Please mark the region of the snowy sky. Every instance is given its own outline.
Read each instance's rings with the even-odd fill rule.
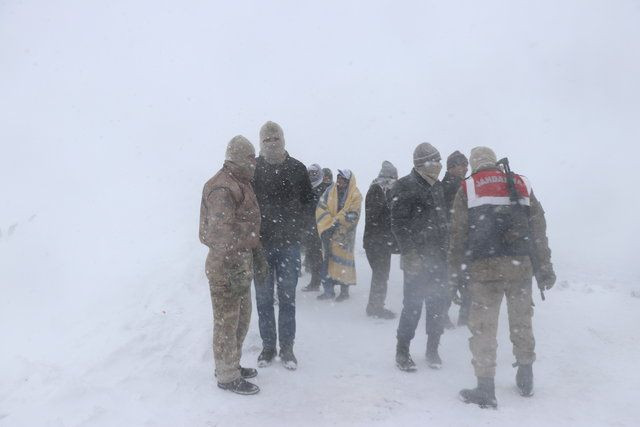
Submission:
[[[510,159],[513,169],[529,177],[547,213],[550,241],[559,273],[577,265],[595,273],[616,271],[623,277],[638,277],[639,198],[635,194],[640,112],[640,2],[632,0],[501,1],[319,2],[273,1],[269,2],[149,1],[0,0],[0,141],[4,163],[0,169],[0,193],[5,201],[0,212],[0,267],[5,276],[1,286],[46,286],[52,289],[92,289],[101,284],[134,283],[151,268],[174,268],[185,257],[205,257],[196,235],[202,184],[220,167],[227,140],[241,133],[257,144],[259,126],[268,119],[283,125],[289,153],[305,163],[353,169],[363,192],[385,158],[393,162],[404,175],[410,170],[413,147],[428,140],[446,156],[457,148],[466,153],[475,145],[486,145]],[[9,239],[8,228],[17,222],[17,228]]]

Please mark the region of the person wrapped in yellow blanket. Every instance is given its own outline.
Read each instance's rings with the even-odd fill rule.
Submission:
[[[343,301],[349,298],[349,286],[356,285],[356,274],[354,257],[356,229],[360,216],[362,196],[356,185],[355,177],[349,169],[339,170],[336,183],[331,185],[320,198],[316,211],[317,229],[322,241],[324,260],[322,284],[325,292],[317,297],[321,300],[332,300],[335,296],[334,286],[339,285],[341,289],[340,295],[334,300],[338,302]]]

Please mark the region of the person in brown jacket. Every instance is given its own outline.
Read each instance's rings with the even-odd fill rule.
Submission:
[[[236,136],[229,143],[226,150],[226,160],[221,170],[205,184],[202,195],[199,232],[200,241],[209,248],[206,264],[206,275],[209,281],[214,317],[213,347],[215,364],[215,374],[220,388],[240,394],[256,394],[260,388],[244,379],[256,377],[256,369],[240,367],[242,345],[248,329],[251,313],[251,295],[250,291],[254,262],[258,271],[264,271],[264,260],[260,258],[259,239],[261,218],[257,200],[251,185],[256,163],[254,146],[243,136]]]
[[[470,282],[471,305],[468,325],[473,337],[469,339],[478,386],[474,389],[465,389],[460,392],[460,398],[467,403],[475,403],[482,407],[497,407],[494,383],[497,343],[496,338],[501,301],[506,295],[511,340],[517,368],[516,383],[522,396],[531,396],[533,392],[532,364],[535,360],[535,342],[532,329],[532,277],[534,273],[540,290],[551,289],[556,279],[550,257],[544,212],[527,179],[521,175],[507,173],[498,166],[494,152],[487,147],[476,147],[471,152],[470,160],[472,175],[464,181],[457,193],[453,204],[448,264],[451,286],[457,286],[456,282],[465,272]]]

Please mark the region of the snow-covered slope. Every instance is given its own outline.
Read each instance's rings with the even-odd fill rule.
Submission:
[[[458,0],[445,2],[325,1],[160,2],[153,0],[95,2],[22,0],[0,3],[0,426],[146,425],[351,424],[512,424],[638,425],[638,334],[640,295],[640,199],[636,195],[640,105],[640,30],[638,1],[581,0],[521,2]],[[456,329],[443,338],[444,369],[405,375],[393,366],[396,322],[374,321],[363,316],[370,275],[363,253],[358,254],[359,284],[351,300],[341,305],[318,304],[312,295],[299,293],[297,354],[301,367],[293,374],[276,365],[259,373],[260,395],[244,399],[216,389],[212,376],[212,317],[207,284],[203,274],[206,251],[196,238],[202,185],[221,166],[225,143],[238,133],[257,143],[258,128],[268,119],[282,124],[290,153],[304,163],[353,169],[363,193],[385,159],[392,161],[403,175],[410,171],[413,147],[427,139],[444,155],[484,144],[509,157],[514,170],[528,176],[547,213],[550,242],[560,281],[544,303],[536,299],[535,331],[538,344],[537,395],[526,401],[514,394],[512,362],[505,325],[500,330],[499,411],[480,411],[456,401],[457,390],[473,384],[466,330]],[[245,347],[245,364],[254,366],[260,344],[255,317]],[[402,279],[394,264],[388,306],[399,312]],[[420,333],[413,344],[414,359],[421,361],[426,338]]]
[[[499,411],[483,410],[459,402],[456,391],[474,383],[465,327],[446,332],[442,343],[443,370],[429,370],[423,360],[426,341],[422,321],[411,349],[420,371],[412,374],[398,371],[394,364],[396,321],[373,320],[364,315],[370,274],[362,253],[357,263],[361,282],[348,301],[340,304],[315,301],[315,295],[298,291],[298,329],[296,350],[300,363],[298,372],[287,371],[278,363],[260,371],[256,381],[262,388],[261,394],[245,398],[217,389],[213,377],[211,342],[212,318],[207,284],[197,256],[183,264],[184,274],[180,279],[165,280],[160,273],[112,299],[95,303],[52,323],[34,324],[21,309],[13,312],[11,318],[3,316],[3,336],[15,330],[2,354],[3,376],[0,391],[0,426],[104,426],[123,425],[174,426],[241,425],[402,425],[612,425],[636,425],[640,415],[637,400],[640,372],[635,367],[640,357],[640,331],[627,325],[637,323],[638,298],[633,298],[626,284],[600,280],[587,281],[560,273],[560,281],[543,303],[536,297],[535,330],[537,340],[536,395],[530,399],[521,398],[515,391],[513,361],[504,311],[499,333],[499,366],[496,380]],[[251,329],[245,344],[243,363],[253,367],[261,347],[254,310]],[[401,275],[395,261],[387,305],[396,311],[401,308]]]

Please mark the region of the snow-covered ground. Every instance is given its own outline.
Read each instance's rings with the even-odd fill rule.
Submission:
[[[64,0],[4,0],[0,8],[0,426],[84,426],[331,425],[640,425],[640,356],[640,199],[637,194],[640,129],[640,10],[637,0],[439,1],[331,0],[320,2],[246,0],[230,2],[131,0],[94,1]],[[559,281],[543,303],[536,292],[535,333],[537,339],[536,396],[523,400],[514,391],[514,369],[503,310],[497,380],[498,411],[483,411],[458,402],[457,390],[474,384],[465,328],[448,331],[442,342],[443,370],[431,372],[424,364],[425,337],[422,324],[411,351],[421,370],[410,375],[394,367],[395,321],[371,320],[364,315],[370,272],[363,253],[357,255],[359,284],[345,304],[318,303],[313,295],[298,293],[297,372],[288,372],[278,365],[261,370],[256,382],[263,388],[258,396],[243,397],[219,390],[213,380],[211,303],[203,271],[206,251],[196,238],[202,185],[221,165],[226,142],[241,133],[256,145],[259,127],[268,119],[282,124],[289,153],[306,164],[352,169],[363,194],[385,159],[394,162],[402,176],[410,171],[413,147],[428,140],[445,156],[480,145],[492,146],[499,157],[508,156],[515,171],[529,177],[547,215],[549,237]],[[244,364],[254,366],[260,346],[255,313],[245,345]],[[387,305],[398,313],[401,307],[401,277],[395,260]]]
[[[422,321],[411,351],[420,369],[415,373],[401,373],[394,365],[396,321],[375,320],[364,316],[370,273],[362,251],[358,258],[359,285],[353,290],[351,299],[341,304],[315,301],[316,294],[298,291],[296,352],[300,363],[297,372],[288,372],[278,363],[260,370],[256,382],[262,389],[258,396],[239,396],[217,389],[213,376],[211,341],[212,317],[208,289],[199,252],[184,262],[182,279],[144,280],[110,300],[96,301],[71,313],[57,313],[52,304],[35,303],[39,307],[51,307],[42,313],[42,323],[33,323],[28,301],[39,297],[32,292],[19,292],[2,301],[2,333],[4,344],[0,359],[4,374],[0,380],[0,426],[120,426],[307,425],[588,425],[633,426],[640,420],[640,409],[636,403],[639,390],[640,330],[636,329],[640,299],[631,295],[632,286],[611,280],[578,278],[561,271],[559,281],[544,303],[536,296],[535,331],[537,341],[536,396],[524,400],[515,392],[513,360],[504,310],[499,333],[499,366],[496,381],[499,408],[496,412],[466,405],[457,399],[458,389],[474,384],[466,327],[447,331],[442,342],[443,369],[436,371],[427,368],[423,358],[426,341]],[[251,328],[244,346],[243,364],[254,367],[261,347],[254,306]],[[401,274],[394,261],[387,306],[397,311],[401,310]]]

